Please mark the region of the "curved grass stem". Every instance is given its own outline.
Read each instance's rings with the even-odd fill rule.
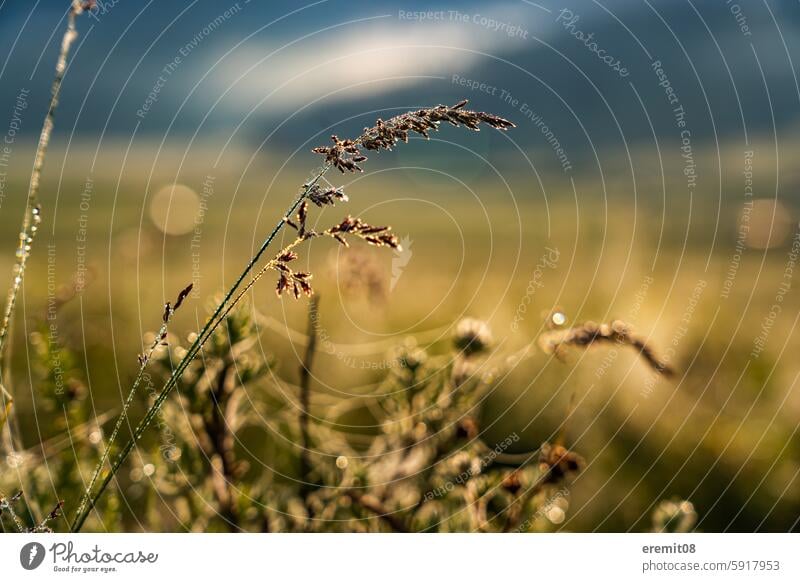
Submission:
[[[124,422],[128,417],[128,412],[143,378],[148,364],[153,354],[166,336],[168,321],[165,320],[148,349],[140,359],[140,366],[130,391],[106,445],[100,460],[94,471],[84,494],[81,499],[76,515],[76,519],[85,519],[84,515],[88,515],[90,509],[89,504],[90,496],[109,457],[112,446]]]
[[[136,444],[158,413],[180,377],[219,325],[268,267],[263,269],[237,294],[239,288],[259,261],[285,224],[285,219],[281,218],[253,256],[208,319],[198,335],[172,373],[153,403],[135,429],[132,436],[122,448],[94,492],[88,490],[86,496],[87,500],[77,513],[71,527],[71,532],[78,532],[83,526],[89,514]],[[289,217],[294,213],[310,191],[329,169],[330,165],[325,164],[314,178],[305,185],[284,216]],[[97,466],[95,474],[99,476],[107,459]]]
[[[502,130],[515,126],[512,122],[491,114],[466,110],[466,99],[451,107],[442,105],[410,112],[394,117],[385,122],[379,119],[376,126],[367,129],[355,140],[341,140],[336,136],[331,136],[334,145],[314,148],[312,152],[325,156],[325,161],[313,179],[305,184],[292,204],[264,241],[224,296],[168,379],[153,403],[135,429],[131,438],[122,448],[95,491],[87,491],[88,502],[82,505],[71,527],[72,532],[79,532],[90,512],[136,444],[158,413],[181,376],[216,329],[247,292],[270,268],[275,266],[277,259],[268,262],[240,289],[263,255],[285,225],[289,224],[299,229],[296,243],[306,238],[304,219],[300,225],[292,224],[292,217],[299,207],[304,216],[306,206],[300,207],[307,198],[319,206],[333,203],[335,199],[341,200],[345,198],[338,189],[321,192],[318,183],[332,166],[343,173],[363,171],[359,165],[368,159],[361,150],[390,150],[399,142],[407,142],[411,132],[429,138],[429,133],[438,130],[439,124],[443,122],[477,131],[482,124]],[[346,245],[343,235],[350,234],[363,239],[370,244],[399,248],[399,243],[386,227],[373,227],[349,216],[342,223],[324,232]],[[99,475],[103,467],[102,463],[95,472]],[[297,289],[294,296],[301,295]],[[279,285],[278,292],[284,289]]]
[[[4,410],[0,414],[0,433],[4,434],[4,443],[10,450],[14,448],[14,440],[10,432],[12,426],[9,422],[9,434],[2,431],[12,414],[13,396],[7,388],[9,377],[7,362],[8,340],[18,295],[23,282],[29,257],[41,220],[41,209],[38,196],[43,168],[54,125],[55,114],[59,101],[60,92],[67,65],[68,56],[72,45],[78,35],[75,24],[77,16],[83,12],[87,6],[79,0],[73,0],[67,16],[67,28],[63,36],[54,79],[51,88],[51,98],[41,131],[35,155],[29,183],[25,211],[21,228],[12,281],[8,294],[5,308],[0,326],[0,393]]]

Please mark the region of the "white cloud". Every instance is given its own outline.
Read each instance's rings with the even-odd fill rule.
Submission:
[[[531,7],[522,6],[493,5],[484,11],[470,10],[467,22],[452,18],[446,11],[442,20],[421,22],[397,19],[397,13],[387,18],[347,24],[283,46],[256,46],[251,43],[226,57],[213,78],[234,106],[252,106],[266,97],[265,107],[283,110],[294,109],[323,96],[325,102],[353,99],[382,93],[413,85],[433,76],[447,77],[453,72],[463,72],[479,60],[488,58],[479,53],[502,55],[524,48],[532,40],[520,37],[527,29],[525,21],[533,16]],[[506,24],[508,28],[498,30],[479,17],[473,22],[476,13]],[[509,34],[510,27],[516,27],[523,32]]]

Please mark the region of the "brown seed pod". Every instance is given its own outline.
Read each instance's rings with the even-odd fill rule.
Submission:
[[[657,356],[654,349],[642,338],[634,334],[630,325],[620,320],[615,320],[608,324],[599,324],[589,321],[571,328],[548,331],[539,336],[538,344],[545,353],[550,353],[560,356],[564,348],[569,346],[582,347],[588,347],[600,343],[613,343],[633,347],[655,371],[667,377],[674,375],[674,370],[664,361]]]
[[[564,446],[557,444],[544,443],[540,448],[539,465],[540,471],[545,474],[543,482],[552,484],[559,483],[576,475],[583,469],[585,462],[583,458],[577,454],[570,451]]]
[[[367,160],[359,148],[370,150],[391,150],[399,142],[408,142],[409,132],[416,133],[427,139],[432,131],[437,131],[440,123],[444,121],[454,126],[461,126],[477,131],[482,123],[499,130],[506,130],[515,126],[512,122],[496,115],[483,112],[472,111],[464,109],[468,101],[462,100],[452,106],[439,105],[435,107],[421,109],[394,117],[386,121],[378,118],[376,125],[370,128],[365,128],[361,136],[355,140],[340,140],[337,135],[332,136],[333,145],[317,147],[311,151],[324,156],[327,163],[343,172],[359,172],[363,171],[359,164]]]
[[[504,476],[504,477],[501,483],[501,487],[513,495],[516,495],[522,487],[519,472],[520,471],[515,469]]]

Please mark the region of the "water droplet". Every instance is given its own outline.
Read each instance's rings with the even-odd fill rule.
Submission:
[[[567,319],[565,314],[561,312],[554,312],[552,315],[552,321],[554,325],[561,326],[566,323]]]
[[[336,465],[338,468],[343,470],[347,468],[349,463],[348,458],[345,456],[339,456],[336,460]]]
[[[565,512],[559,507],[554,506],[549,509],[546,513],[547,517],[551,522],[555,524],[559,524],[563,522],[565,518]]]

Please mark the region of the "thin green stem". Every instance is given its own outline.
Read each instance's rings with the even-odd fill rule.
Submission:
[[[9,499],[2,495],[0,495],[0,516],[5,511],[10,515],[15,526],[18,532],[22,534],[25,530],[25,527],[13,508],[12,504],[22,496],[21,492]]]
[[[28,260],[41,220],[41,209],[38,198],[41,180],[41,175],[54,125],[55,112],[58,106],[61,87],[66,70],[69,51],[77,35],[75,23],[77,15],[83,12],[83,5],[77,0],[73,0],[67,19],[67,27],[62,40],[61,48],[57,62],[55,75],[51,88],[51,97],[38,142],[29,184],[25,210],[17,250],[17,261],[14,266],[14,273],[0,327],[0,394],[3,400],[4,411],[0,419],[0,432],[12,413],[13,397],[6,387],[8,383],[8,368],[5,364],[9,334],[18,296],[25,274]],[[14,447],[13,438],[9,432],[6,443],[10,450]]]
[[[414,132],[427,137],[429,131],[435,131],[442,120],[456,126],[461,125],[477,131],[479,123],[485,123],[498,129],[513,127],[513,123],[493,115],[462,109],[467,102],[463,101],[452,107],[441,106],[400,115],[367,130],[355,140],[340,140],[333,135],[334,146],[315,148],[314,152],[325,156],[326,161],[311,181],[307,182],[288,210],[266,238],[222,299],[197,336],[134,431],[132,437],[121,450],[108,472],[84,509],[75,518],[71,531],[76,532],[80,530],[91,510],[147,428],[156,416],[180,377],[227,315],[238,303],[242,297],[269,268],[269,263],[257,273],[237,295],[238,290],[283,227],[304,200],[331,167],[337,167],[341,172],[362,170],[357,164],[365,160],[358,146],[363,145],[368,149],[390,149],[399,141],[407,141],[409,132]]]
[[[148,364],[153,354],[158,347],[167,331],[168,321],[164,321],[154,340],[147,351],[141,359],[139,370],[126,400],[98,464],[95,469],[84,494],[81,499],[76,515],[76,519],[90,512],[89,503],[90,496],[96,484],[102,470],[108,460],[112,446],[121,428],[124,421],[128,418],[127,413],[134,399],[135,395],[142,380]],[[170,318],[173,312],[168,311]]]
[[[310,411],[311,374],[318,336],[317,329],[319,302],[319,296],[314,296],[309,303],[307,332],[308,340],[305,356],[300,369],[300,407],[299,424],[301,440],[300,465],[301,493],[306,504],[309,493],[313,490],[310,474],[311,464],[309,453],[310,445],[309,431]]]
[[[80,531],[90,512],[136,444],[158,413],[184,371],[194,359],[207,340],[242,296],[241,292],[232,303],[231,301],[239,288],[284,226],[285,220],[295,212],[310,190],[321,179],[331,166],[327,164],[322,167],[314,178],[304,185],[303,189],[281,219],[262,243],[260,247],[247,264],[235,282],[229,289],[181,360],[176,367],[153,403],[137,426],[130,440],[124,445],[115,459],[109,471],[101,481],[96,491],[90,495],[90,500],[75,517],[71,529],[72,533]],[[253,282],[249,282],[243,292],[251,287]]]

